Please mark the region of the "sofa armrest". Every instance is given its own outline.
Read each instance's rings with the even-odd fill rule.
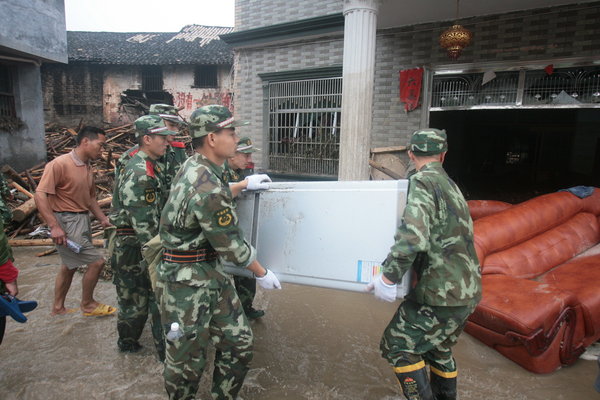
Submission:
[[[468,321],[481,326],[504,337],[503,345],[516,344],[523,344],[532,355],[539,354],[544,351],[555,336],[563,324],[575,325],[577,312],[581,312],[577,300],[573,294],[543,283],[501,275],[484,275],[482,279],[483,291],[481,301]]]

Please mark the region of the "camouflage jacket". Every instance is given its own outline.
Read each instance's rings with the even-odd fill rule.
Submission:
[[[158,280],[169,281],[185,281],[192,286],[215,287],[229,275],[224,272],[222,261],[244,268],[256,259],[256,253],[253,247],[245,241],[238,225],[238,219],[228,184],[224,182],[224,168],[214,164],[202,155],[196,153],[185,162],[172,185],[170,195],[161,215],[160,234],[162,244],[165,249],[184,250],[213,249],[220,255],[218,260],[190,263],[181,263],[161,262],[157,269]]]
[[[227,162],[226,161],[223,168],[224,170],[223,179],[225,183],[233,183],[242,181],[243,179],[242,174],[240,169],[236,170],[231,168]]]
[[[406,297],[419,303],[435,306],[454,306],[471,305],[479,301],[481,296],[481,278],[478,259],[474,248],[473,225],[465,199],[457,186],[447,175],[440,162],[430,162],[410,177],[408,197],[402,223],[399,227],[395,236],[395,242],[383,265],[384,276],[397,283],[412,266],[416,277]]]
[[[159,158],[156,163],[162,172],[163,186],[168,190],[170,187],[172,181],[183,163],[187,158],[187,154],[185,150],[185,144],[178,142],[173,142],[173,145],[168,145],[165,155]],[[135,145],[122,154],[116,164],[114,181],[117,182],[119,176],[128,162],[139,150],[139,145]]]
[[[10,194],[10,189],[6,180],[4,176],[1,172],[0,174],[0,219],[3,220],[5,225],[9,224],[12,219],[12,212],[6,201],[6,200],[10,198],[11,192]]]
[[[171,145],[167,146],[167,150],[164,156],[163,156],[157,160],[157,164],[159,165],[163,172],[164,183],[166,188],[170,188],[172,182],[180,168],[187,158],[187,155],[185,149],[185,144],[181,142],[171,142]]]
[[[116,163],[115,172],[114,182],[117,182],[119,177],[122,173],[125,167],[129,161],[139,150],[139,145],[136,144],[123,153],[117,161]]]
[[[120,174],[113,193],[111,223],[117,227],[132,227],[135,232],[138,244],[143,244],[153,238],[158,232],[160,214],[164,200],[163,186],[160,169],[148,155],[142,151],[138,151],[125,166]]]

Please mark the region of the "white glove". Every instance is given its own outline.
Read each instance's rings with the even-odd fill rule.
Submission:
[[[272,182],[269,176],[265,174],[255,174],[247,177],[246,180],[248,181],[247,190],[254,190],[269,189],[269,185],[268,182]]]
[[[376,277],[366,286],[365,291],[368,292],[374,292],[375,297],[381,300],[389,302],[393,302],[396,300],[397,292],[397,284],[390,285],[385,283],[382,279],[383,274],[380,274]]]
[[[267,269],[267,273],[262,277],[256,277],[257,282],[262,288],[267,289],[281,289],[281,285],[277,277],[272,271]]]

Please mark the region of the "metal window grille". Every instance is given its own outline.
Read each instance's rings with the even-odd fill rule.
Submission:
[[[196,66],[194,73],[194,87],[201,88],[218,88],[218,71],[216,65],[205,65],[203,66]]]
[[[482,86],[483,73],[474,73],[445,75],[439,74],[433,77],[431,101],[431,111],[479,108],[553,108],[557,107],[578,108],[600,108],[600,67],[596,66],[560,68],[548,73],[544,70],[524,69],[517,71],[496,72],[496,78]]]
[[[600,67],[583,67],[581,68],[568,68],[556,69],[550,74],[543,70],[527,71],[525,77],[525,87],[524,91],[523,104],[533,105],[552,104],[557,105],[600,104]]]
[[[483,84],[483,73],[479,73],[455,75],[445,75],[435,76],[433,80],[432,100],[431,107],[442,108],[458,107],[460,108],[478,106],[498,106],[516,103],[519,78],[519,72],[498,72],[493,80]]]
[[[16,113],[13,90],[12,82],[12,78],[10,68],[6,65],[0,65],[0,117],[17,117]]]
[[[342,77],[301,80],[268,83],[269,115],[269,170],[273,172],[306,175],[336,177],[338,172],[340,125],[341,119]]]
[[[162,70],[160,66],[146,66],[142,68],[141,72],[142,80],[142,91],[163,91],[163,81]]]

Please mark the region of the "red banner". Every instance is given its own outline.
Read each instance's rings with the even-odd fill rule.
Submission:
[[[422,83],[423,72],[423,68],[414,68],[400,71],[400,98],[401,102],[405,103],[405,109],[407,112],[416,109],[419,105],[419,101]]]

